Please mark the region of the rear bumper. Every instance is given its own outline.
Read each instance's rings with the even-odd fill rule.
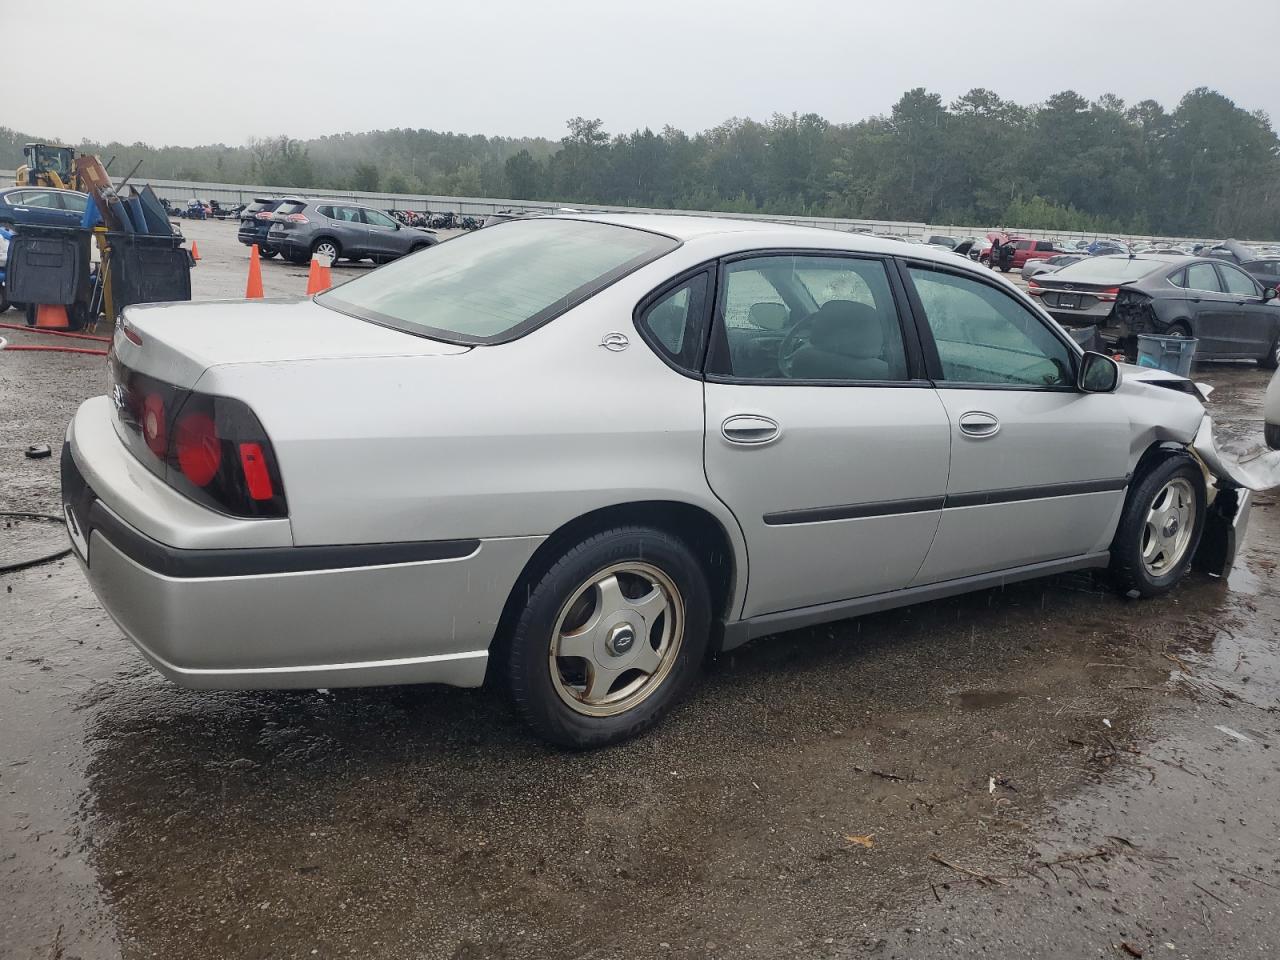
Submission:
[[[74,553],[104,608],[139,650],[164,676],[186,687],[210,689],[303,688],[419,683],[477,686],[484,680],[489,647],[509,591],[542,537],[302,548],[294,547],[187,548],[161,543],[124,518],[125,506],[98,494],[89,478],[109,471],[95,470],[86,453],[98,445],[82,441],[82,433],[102,427],[81,410],[69,428],[62,456],[63,494]],[[253,528],[262,521],[233,521]],[[116,439],[121,456],[131,456]]]

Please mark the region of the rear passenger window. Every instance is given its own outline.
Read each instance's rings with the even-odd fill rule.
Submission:
[[[696,372],[700,365],[702,345],[705,334],[704,322],[709,284],[708,274],[704,272],[688,280],[662,296],[647,307],[636,322],[649,343],[671,363],[689,372]]]
[[[719,312],[712,371],[735,379],[868,382],[908,380],[908,370],[901,328],[884,264],[878,260],[812,255],[749,258],[734,262],[725,267],[723,306]]]
[[[1037,241],[1035,247],[1036,251],[1041,252],[1050,252],[1054,250],[1054,246],[1052,242],[1048,241]]]
[[[1221,292],[1221,288],[1216,270],[1211,263],[1198,263],[1188,266],[1185,286],[1190,289],[1209,292]]]
[[[1031,250],[1032,242],[1028,240],[1022,240],[1015,242],[1014,247],[1017,250]]]
[[[1028,387],[1066,386],[1074,382],[1072,352],[1034,313],[1002,291],[970,278],[913,266],[909,271],[935,342],[945,381],[961,383],[1001,384]]]

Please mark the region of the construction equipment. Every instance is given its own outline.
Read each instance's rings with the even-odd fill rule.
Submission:
[[[17,186],[46,186],[60,189],[83,190],[76,168],[76,151],[71,146],[39,143],[29,143],[24,146],[24,164],[17,168],[15,179]]]

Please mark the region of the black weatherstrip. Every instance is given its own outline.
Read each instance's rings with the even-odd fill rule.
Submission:
[[[986,505],[1123,490],[1130,484],[1129,476],[1109,479],[1073,482],[945,495],[941,497],[920,498],[780,511],[765,514],[763,520],[766,525],[789,525],[897,515],[964,507]]]
[[[763,520],[766,525],[784,525],[821,522],[932,511],[942,509],[945,497],[932,497],[824,507],[789,510],[765,514]]]

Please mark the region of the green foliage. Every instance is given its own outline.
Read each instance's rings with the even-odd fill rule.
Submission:
[[[1280,233],[1280,143],[1266,115],[1244,111],[1222,95],[1202,87],[1188,93],[1171,113],[1150,99],[1130,106],[1109,93],[1093,101],[1066,90],[1035,106],[1018,105],[980,87],[945,105],[937,95],[918,87],[905,93],[887,114],[840,126],[813,114],[774,115],[766,123],[739,117],[693,135],[669,127],[610,136],[601,120],[574,116],[560,142],[401,129],[336,135],[301,142],[284,136],[250,142],[247,146],[151,147],[144,144],[83,144],[81,148],[117,159],[112,172],[125,172],[142,158],[140,176],[324,188],[472,196],[738,212],[760,212],[1103,232],[1128,232],[1210,237],[1270,237]],[[20,164],[22,142],[34,138],[0,127],[0,167]]]

